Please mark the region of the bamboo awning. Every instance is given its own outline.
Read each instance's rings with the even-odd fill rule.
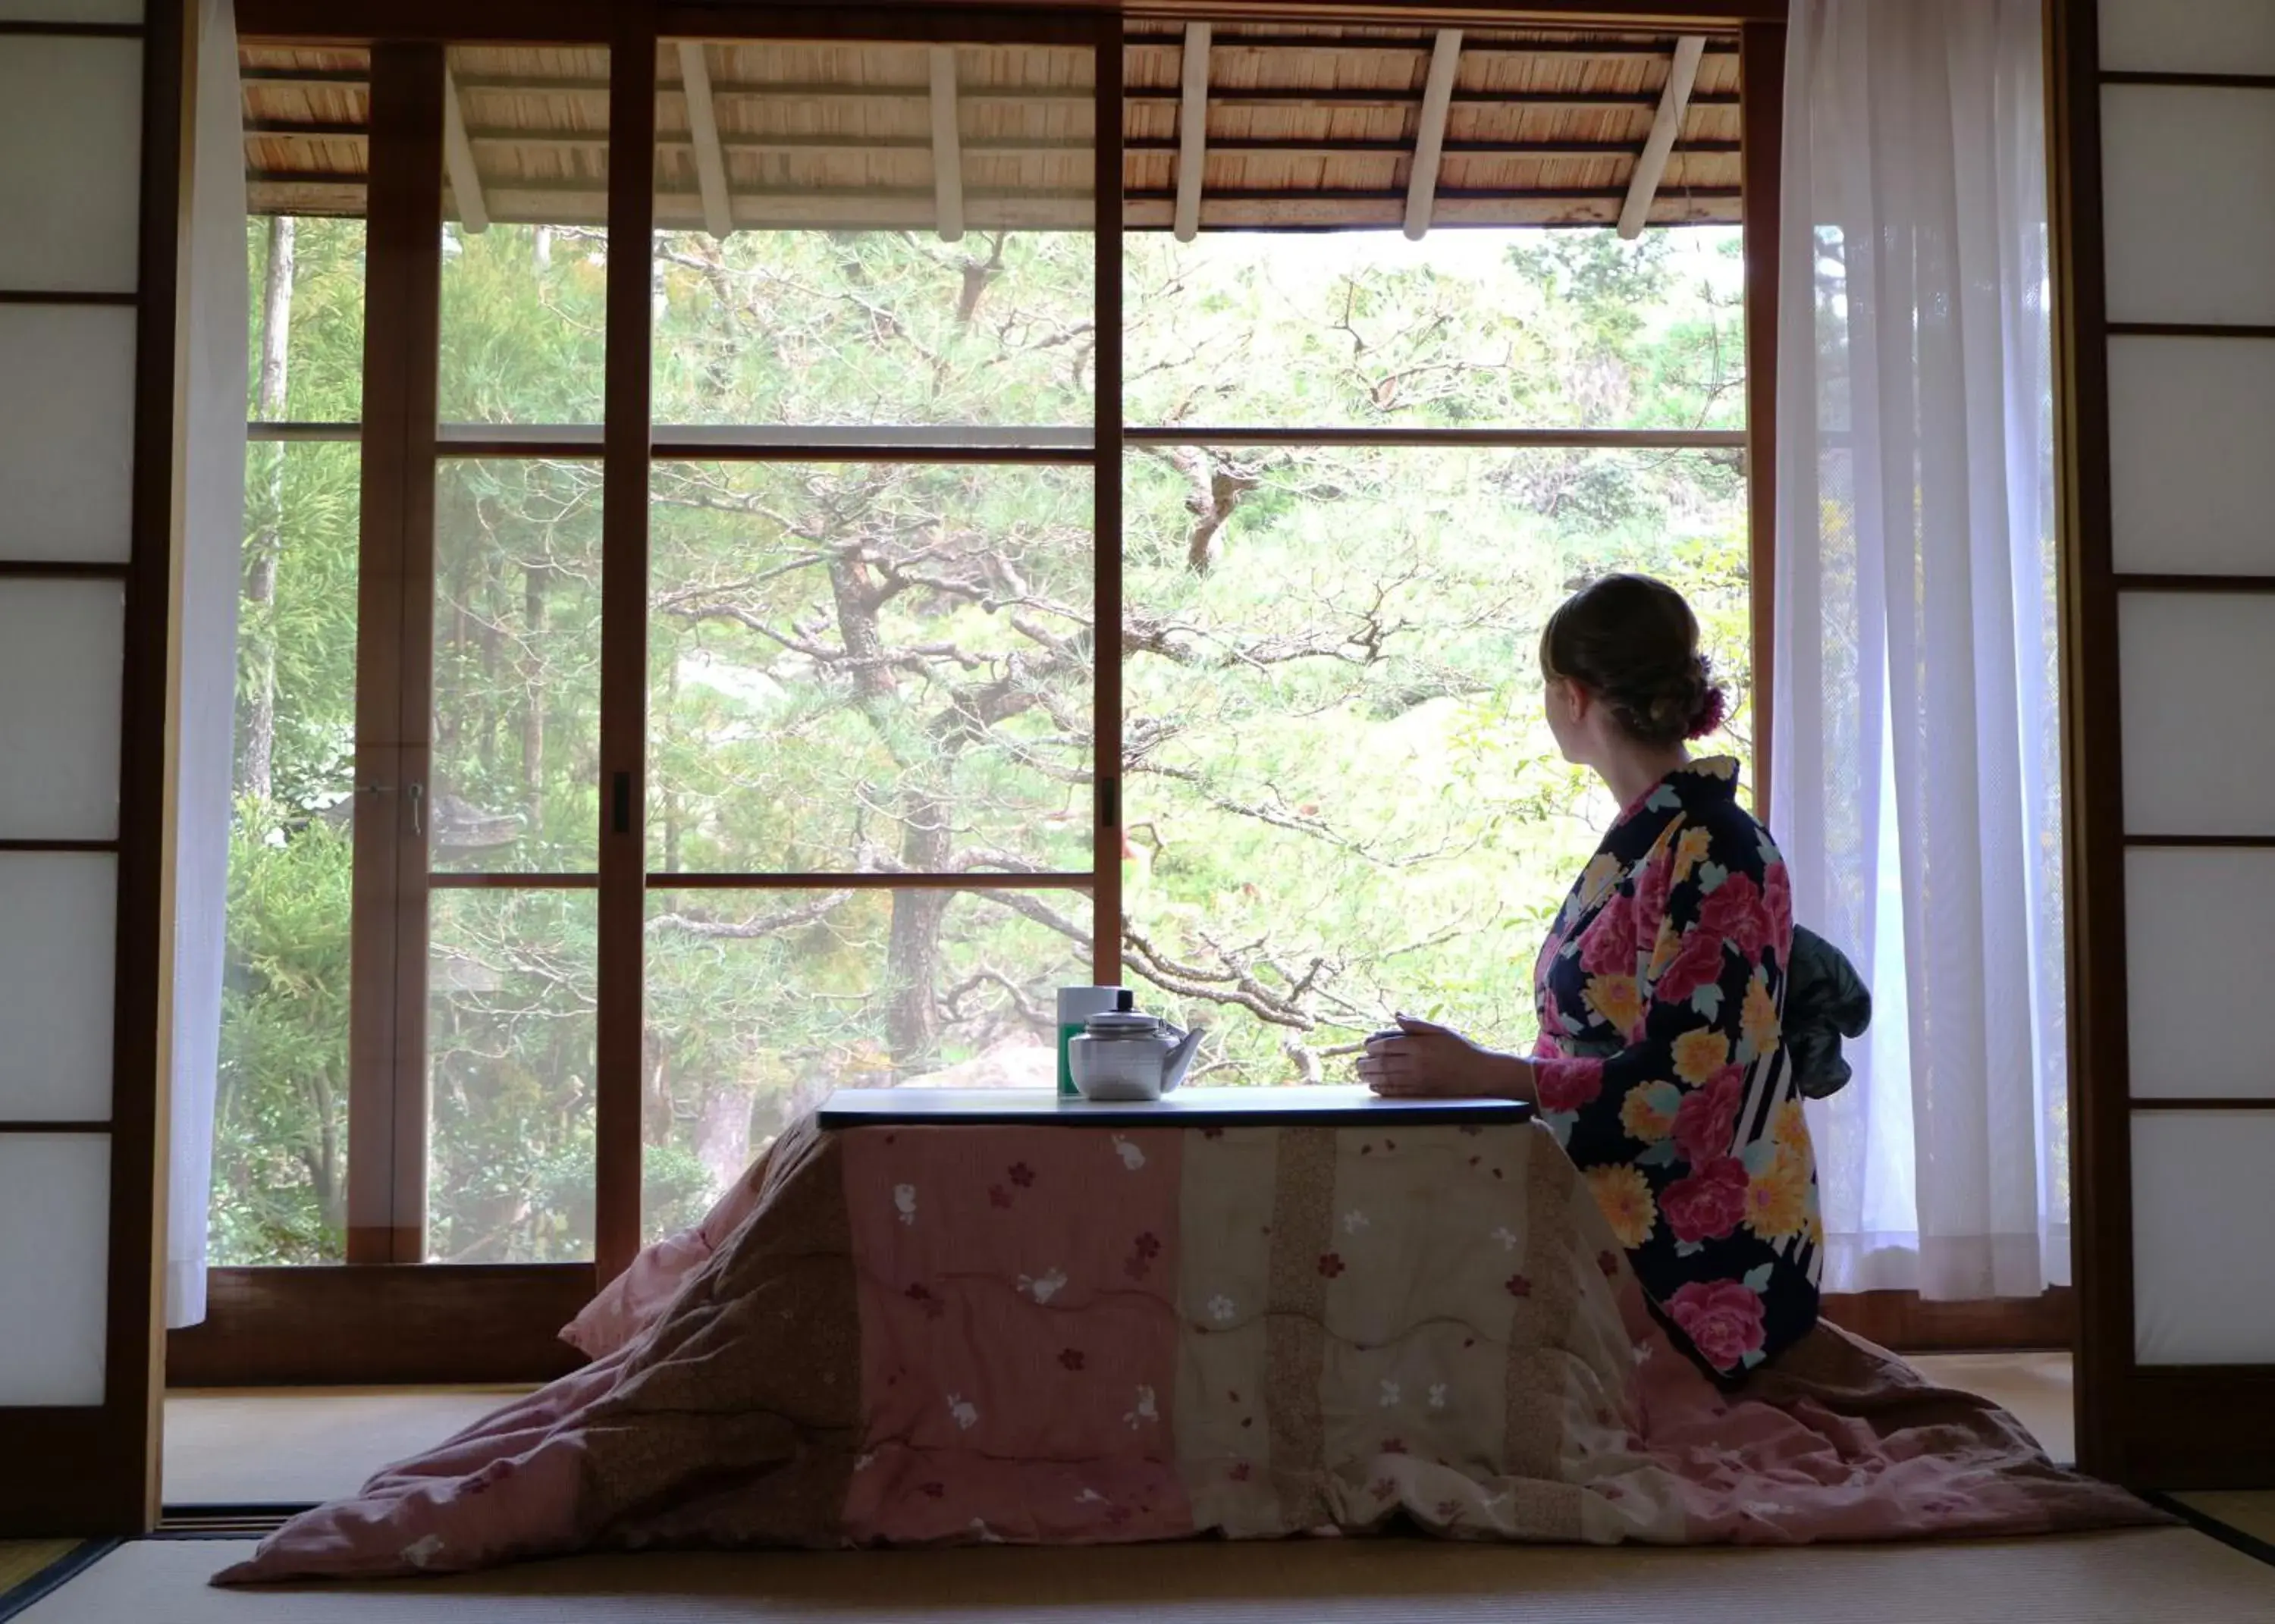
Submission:
[[[1741,218],[1737,48],[1732,41],[1652,34],[1131,21],[1125,34],[1124,223],[1130,230],[1216,230],[1602,224],[1733,223]],[[1092,222],[1094,81],[1090,51],[1060,46],[716,42],[665,44],[657,66],[656,223],[677,229],[1087,229]],[[459,220],[600,225],[606,215],[608,54],[586,48],[464,47],[451,52],[445,125],[446,209]],[[251,208],[261,214],[360,215],[368,155],[368,52],[251,41],[240,46]]]

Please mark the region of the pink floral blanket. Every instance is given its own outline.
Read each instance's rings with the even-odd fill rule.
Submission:
[[[701,1231],[656,1250],[567,1333],[596,1361],[336,1501],[295,1518],[219,1582],[438,1573],[592,1549],[1108,1541],[1416,1528],[1445,1537],[1531,1541],[1776,1543],[2044,1532],[2161,1520],[2121,1492],[2052,1466],[2012,1417],[1980,1399],[1932,1386],[1895,1357],[1828,1326],[1727,1398],[1665,1341],[1583,1182],[1544,1130],[1516,1126],[1107,1130],[1061,1128],[801,1128],[782,1139]]]

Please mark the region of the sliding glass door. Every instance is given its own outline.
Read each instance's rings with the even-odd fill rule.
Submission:
[[[624,1266],[641,1242],[693,1220],[793,1114],[836,1086],[926,1080],[1048,1081],[1053,988],[1115,973],[1111,813],[1118,665],[1099,658],[1099,617],[1117,605],[1116,350],[1100,291],[1117,292],[1118,238],[1099,215],[1097,28],[984,18],[907,40],[621,39],[550,49],[393,44],[321,58],[276,50],[255,64],[255,97],[349,95],[371,131],[361,203],[367,249],[332,318],[365,337],[340,422],[258,429],[279,535],[321,525],[355,538],[351,575],[329,581],[321,637],[288,636],[283,679],[265,609],[249,617],[253,753],[268,759],[279,717],[328,706],[339,781],[298,817],[261,784],[240,862],[237,1127],[307,1142],[279,1191],[274,1144],[223,1156],[223,1262]],[[252,940],[250,892],[277,877],[286,853],[301,866],[329,856],[335,963]],[[288,344],[295,267],[262,245],[288,301],[254,312],[256,344]],[[356,472],[321,517],[295,469],[328,458]],[[290,1056],[255,1048],[280,1018],[329,1027]],[[247,603],[274,601],[279,545],[256,555]],[[296,691],[290,665],[320,646],[329,665]],[[349,223],[312,219],[301,223],[324,245]]]
[[[1092,979],[1099,839],[1098,616],[1102,554],[1095,428],[1100,408],[1092,47],[665,40],[658,54],[648,596],[646,998],[640,1064],[644,1239],[684,1224],[741,1171],[755,1142],[838,1086],[956,1080],[1051,1083],[1051,989]]]
[[[842,1086],[1050,1084],[1055,986],[1127,981],[1145,1007],[1206,1028],[1198,1076],[1258,1085],[1342,1080],[1355,1046],[1402,1006],[1522,1042],[1531,949],[1601,813],[1538,725],[1533,640],[1574,579],[1619,566],[1674,578],[1700,604],[1724,671],[1750,699],[1754,579],[1745,387],[1750,283],[1735,218],[1737,47],[1704,51],[1689,128],[1639,238],[1612,230],[1659,90],[1565,86],[1583,58],[1666,71],[1673,41],[1377,28],[1331,40],[1287,28],[976,12],[798,14],[813,37],[656,37],[649,9],[629,7],[609,41],[253,49],[257,206],[362,217],[304,221],[303,301],[283,327],[361,357],[302,423],[264,430],[286,514],[246,688],[277,766],[240,851],[241,983],[216,1199],[223,1264],[456,1265],[366,1271],[413,1349],[358,1379],[447,1379],[470,1314],[510,1318],[523,1364],[550,1369],[558,1320],[654,1239],[691,1224],[799,1112]],[[367,163],[336,183],[276,178],[330,152],[318,133],[270,154],[283,114],[368,125]],[[1423,79],[1441,52],[1453,62],[1434,201],[1417,206]],[[331,888],[300,933],[268,883],[292,865]],[[250,1284],[280,1331],[318,1283]],[[1742,703],[1727,743],[1751,747],[1759,712]],[[332,741],[321,796],[294,778]]]

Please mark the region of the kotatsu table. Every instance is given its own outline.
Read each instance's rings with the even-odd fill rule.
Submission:
[[[1623,1439],[1624,1418],[1576,1393],[1564,1373],[1576,1341],[1600,1366],[1579,1388],[1616,1391],[1629,1364],[1612,1287],[1617,1265],[1588,1192],[1524,1103],[1497,1099],[1387,1099],[1360,1088],[1181,1090],[1157,1102],[1096,1104],[1037,1090],[841,1091],[816,1119],[836,1152],[857,1268],[869,1447],[849,1490],[845,1515],[862,1537],[905,1542],[969,1535],[1049,1540],[1164,1537],[1218,1530],[1237,1537],[1371,1525],[1397,1509],[1440,1526],[1583,1535],[1583,1497],[1560,1468],[1576,1424]]]
[[[1154,1106],[1062,1104],[1053,1093],[847,1092],[778,1139],[698,1229],[658,1243],[569,1329],[594,1362],[283,1530],[224,1581],[435,1573],[590,1549],[1092,1542],[1412,1527],[1456,1537],[1529,1540],[1779,1541],[2099,1526],[2149,1515],[2127,1497],[2053,1470],[2012,1422],[1981,1401],[1933,1390],[1889,1356],[1825,1329],[1734,1400],[1717,1394],[1653,1323],[1590,1185],[1525,1106],[1508,1101],[1390,1101],[1332,1090],[1183,1091]]]

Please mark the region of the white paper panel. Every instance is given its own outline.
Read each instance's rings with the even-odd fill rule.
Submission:
[[[132,39],[16,36],[0,50],[0,290],[133,292],[136,287],[140,177],[141,42]]]
[[[0,1134],[0,1406],[94,1406],[103,1400],[110,1142],[108,1135]]]
[[[2267,1001],[2270,923],[2275,920],[2275,850],[2143,849],[2127,854],[2127,956],[2131,1092],[2137,1097],[2275,1098],[2275,1048],[2262,1041],[2252,1023],[2207,1018],[2207,1011],[2252,1009]]]
[[[2099,66],[2109,71],[2231,73],[2275,73],[2275,4],[2267,0],[2099,0]]]
[[[117,835],[123,653],[124,589],[116,582],[0,578],[0,839],[108,839]]]
[[[2275,1289],[2271,1289],[2270,1237],[2275,1235],[2275,1179],[2268,1175],[2275,1149],[2275,1113],[2260,1111],[2136,1112],[2132,1130],[2136,1358],[2146,1363],[2275,1363]]]
[[[2113,86],[2103,89],[2103,162],[2108,318],[2113,321],[2275,324],[2275,93],[2254,89]]]
[[[123,561],[129,555],[136,313],[131,306],[0,306],[0,559]]]
[[[142,0],[0,0],[0,19],[52,21],[79,23],[138,23],[143,19]]]
[[[2275,504],[2268,501],[2267,474],[2271,443],[2275,443],[2275,342],[2218,338],[2118,336],[2109,340],[2110,470],[2115,566],[2124,571],[2275,575]]]
[[[2275,690],[2275,595],[2127,593],[2120,604],[2120,672],[2127,832],[2156,835],[2275,835],[2275,715],[2268,699]]]
[[[109,854],[0,852],[0,1120],[99,1122],[110,1115],[113,1002],[116,929],[116,858]]]

